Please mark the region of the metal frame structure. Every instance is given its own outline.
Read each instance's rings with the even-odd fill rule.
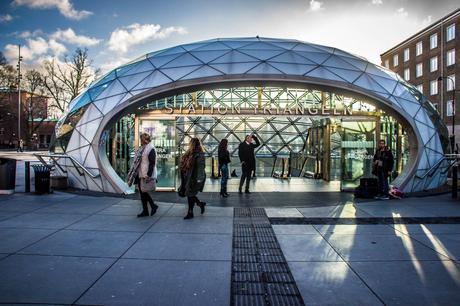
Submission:
[[[70,184],[78,188],[117,193],[127,193],[132,192],[111,167],[106,157],[105,146],[107,131],[117,120],[126,114],[135,112],[142,106],[159,99],[202,90],[242,87],[275,87],[320,90],[372,102],[375,107],[395,118],[407,128],[411,144],[409,162],[402,172],[392,183],[406,192],[410,192],[436,188],[446,182],[448,163],[440,161],[448,151],[447,129],[432,104],[416,89],[391,71],[371,63],[362,58],[339,49],[292,40],[253,37],[245,38],[216,39],[177,46],[147,54],[108,73],[71,102],[68,111],[56,127],[56,142],[54,147],[56,152],[61,148],[70,156],[101,176],[97,178],[80,177],[69,161],[66,165]],[[430,172],[436,163],[440,163],[435,172]],[[434,175],[428,176],[427,171]]]

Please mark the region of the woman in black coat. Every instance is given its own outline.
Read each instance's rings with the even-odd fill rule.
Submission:
[[[189,144],[189,147],[183,156],[180,164],[181,180],[181,186],[180,188],[184,190],[185,196],[187,196],[188,202],[188,211],[184,219],[189,219],[193,218],[193,209],[195,204],[201,208],[201,214],[204,214],[206,203],[199,200],[197,196],[198,192],[202,192],[205,182],[206,177],[205,170],[205,160],[204,151],[198,138],[192,138]]]
[[[227,183],[229,175],[228,165],[231,161],[230,158],[230,154],[227,148],[228,144],[228,140],[226,139],[222,139],[219,145],[218,150],[218,158],[219,168],[221,172],[222,177],[221,178],[221,185],[220,196],[224,197],[228,197],[227,188]]]

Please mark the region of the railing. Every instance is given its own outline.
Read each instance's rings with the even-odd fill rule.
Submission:
[[[77,160],[71,156],[64,154],[56,154],[52,153],[48,154],[40,153],[34,153],[33,155],[44,165],[51,169],[53,169],[56,165],[62,172],[67,174],[68,171],[63,168],[59,163],[58,159],[64,158],[69,159],[79,174],[81,176],[82,176],[86,173],[88,175],[92,178],[96,178],[100,176],[100,174],[96,174],[96,175],[92,173],[83,165]],[[44,157],[48,157],[53,161],[53,165],[44,160]]]

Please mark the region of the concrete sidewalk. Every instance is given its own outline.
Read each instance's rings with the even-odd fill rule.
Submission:
[[[233,264],[234,208],[207,206],[204,216],[196,208],[194,220],[182,220],[186,212],[185,204],[158,202],[160,208],[154,217],[135,218],[140,209],[139,201],[120,198],[94,197],[57,192],[55,194],[39,196],[20,193],[0,198],[0,304],[117,305],[230,305],[232,300]],[[264,208],[269,220],[285,219],[285,225],[273,224],[272,227],[305,305],[457,305],[460,298],[460,227],[455,218],[460,217],[460,201],[452,201],[449,195],[420,198],[409,198],[399,201],[373,201],[357,203],[349,201],[341,205],[316,207]],[[377,224],[289,224],[290,219],[375,218]],[[425,217],[437,218],[436,224],[379,224],[378,220],[388,217]],[[451,224],[439,224],[442,217]]]

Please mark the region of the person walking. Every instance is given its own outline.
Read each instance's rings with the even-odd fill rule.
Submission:
[[[141,199],[142,205],[142,212],[136,216],[139,217],[144,217],[149,216],[148,206],[147,203],[149,203],[151,208],[150,216],[153,216],[156,212],[158,208],[149,193],[149,191],[154,191],[156,188],[157,173],[156,162],[156,150],[151,143],[151,138],[149,134],[145,133],[140,135],[141,145],[136,152],[134,160],[128,173],[128,185],[137,184]]]
[[[199,139],[197,138],[191,138],[188,149],[183,156],[180,163],[181,183],[180,189],[182,189],[188,201],[188,211],[184,219],[190,219],[194,217],[193,210],[195,204],[200,207],[202,215],[205,211],[205,207],[206,203],[199,200],[197,196],[198,192],[202,192],[204,187],[206,178],[205,169],[205,160],[204,151]]]
[[[239,187],[239,192],[241,195],[243,185],[246,180],[245,193],[250,194],[249,187],[251,178],[251,174],[255,169],[255,156],[254,149],[260,145],[258,138],[254,135],[246,135],[245,140],[241,144],[240,142],[238,153],[242,168],[242,172]],[[255,144],[251,142],[254,140]]]
[[[393,168],[394,160],[392,153],[386,145],[385,140],[379,140],[379,146],[375,154],[373,159],[374,163],[373,173],[377,176],[378,180],[378,184],[379,194],[374,198],[377,199],[386,200],[390,199],[388,194],[389,188],[388,178],[391,174]]]
[[[219,167],[221,174],[221,185],[220,196],[224,197],[228,197],[229,195],[227,192],[227,184],[229,176],[229,172],[228,165],[231,161],[230,156],[230,154],[227,148],[228,146],[228,140],[226,139],[222,139],[219,145],[218,150],[218,161]]]
[[[20,139],[18,143],[17,153],[18,152],[23,152],[24,150],[24,143],[22,139]]]

